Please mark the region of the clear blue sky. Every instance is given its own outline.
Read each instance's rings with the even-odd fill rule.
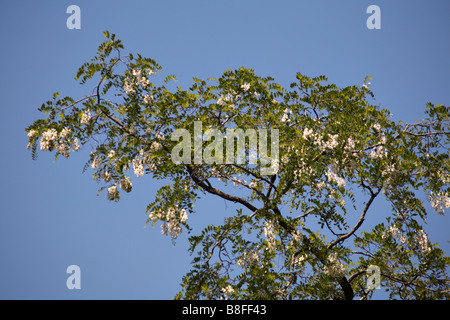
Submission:
[[[0,116],[2,182],[0,186],[0,299],[171,299],[179,290],[182,276],[189,270],[191,258],[186,252],[188,235],[184,232],[175,245],[156,228],[144,228],[146,205],[151,202],[159,184],[148,178],[134,179],[133,192],[123,196],[119,204],[107,201],[105,195],[96,196],[99,187],[89,172],[82,174],[82,168],[90,150],[86,148],[69,159],[53,160],[53,154],[40,153],[37,161],[31,160],[24,128],[42,115],[36,109],[56,91],[75,98],[91,92],[91,88],[78,85],[74,78],[77,68],[93,56],[103,38],[102,31],[109,30],[123,40],[127,52],[137,52],[154,59],[163,66],[163,74],[175,74],[179,80],[178,84],[186,88],[192,83],[192,77],[203,78],[220,75],[226,68],[253,67],[260,76],[272,76],[281,84],[286,86],[295,79],[296,71],[310,76],[327,75],[330,81],[341,86],[362,83],[366,75],[373,76],[371,87],[379,104],[393,113],[396,120],[414,121],[421,118],[427,102],[450,105],[450,4],[449,0],[411,1],[354,0],[350,1],[251,1],[185,0],[173,1],[23,1],[1,0],[0,5]],[[233,214],[233,206],[225,207],[223,201],[206,197],[196,205],[197,212],[189,218],[197,233],[203,224],[220,221],[225,214]],[[449,256],[449,218],[432,214],[426,227],[432,241],[438,241]],[[81,267],[81,290],[67,290],[66,285],[66,267],[73,264]],[[381,8],[381,30],[370,30],[366,28],[367,6],[375,4]],[[81,30],[70,30],[66,28],[67,8],[72,3],[81,8]],[[378,210],[389,210],[379,203]]]

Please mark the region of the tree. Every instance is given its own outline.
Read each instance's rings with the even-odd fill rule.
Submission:
[[[364,85],[341,88],[328,83],[324,76],[310,78],[299,73],[289,89],[283,88],[270,77],[262,78],[249,69],[226,70],[220,78],[196,79],[188,91],[178,87],[173,93],[164,86],[176,77],[168,75],[163,82],[156,79],[161,67],[153,60],[137,54],[122,55],[123,43],[105,31],[105,37],[94,58],[79,68],[76,78],[83,85],[89,81],[95,83],[93,92],[77,100],[56,94],[38,109],[48,116],[36,121],[26,129],[33,158],[37,156],[38,143],[41,151],[55,151],[55,158],[66,157],[88,142],[95,145],[84,168],[92,167],[94,179],[101,182],[109,200],[118,201],[122,191],[132,191],[131,177],[148,175],[171,182],[158,190],[156,197],[147,207],[147,223],[161,225],[162,232],[175,240],[183,229],[191,230],[187,219],[194,211],[194,204],[201,194],[209,194],[240,205],[235,215],[224,219],[223,225],[210,225],[197,235],[189,236],[190,252],[194,257],[191,271],[184,276],[181,291],[175,298],[202,299],[336,299],[371,298],[374,291],[369,270],[379,270],[379,280],[392,298],[411,299],[449,299],[447,267],[450,261],[437,244],[431,243],[423,227],[429,212],[427,201],[441,215],[450,205],[450,164],[449,159],[450,107],[427,103],[426,118],[414,123],[393,122],[389,111],[369,103],[373,95],[365,78]],[[391,212],[376,212],[373,206],[375,199],[381,199],[391,206]],[[372,226],[365,223],[367,215],[376,215],[382,222]],[[258,151],[254,134],[259,135]]]

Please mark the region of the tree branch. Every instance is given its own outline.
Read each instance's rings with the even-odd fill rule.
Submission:
[[[343,235],[336,239],[328,245],[328,249],[330,249],[336,245],[340,242],[341,242],[348,238],[355,233],[362,224],[364,222],[365,216],[367,212],[373,201],[379,193],[381,190],[381,188],[377,188],[379,189],[374,193],[369,187],[370,193],[371,191],[371,196],[367,203],[361,215],[359,220],[353,228],[347,233]]]
[[[214,194],[226,200],[239,203],[243,205],[249,209],[253,212],[257,210],[258,209],[244,199],[239,197],[233,196],[223,192],[222,191],[204,183],[199,177],[195,175],[192,165],[188,164],[187,163],[186,168],[190,176],[196,184],[206,191],[212,194]]]

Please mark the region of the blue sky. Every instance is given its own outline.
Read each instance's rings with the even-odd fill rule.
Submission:
[[[1,114],[0,121],[2,182],[0,186],[0,299],[171,299],[179,290],[182,276],[189,271],[191,258],[187,253],[187,234],[183,233],[174,247],[169,238],[161,236],[159,227],[144,228],[146,205],[151,202],[160,183],[147,178],[133,181],[133,192],[122,197],[119,203],[108,202],[104,194],[97,196],[99,185],[93,181],[90,173],[81,173],[89,152],[88,148],[65,159],[54,162],[53,154],[40,153],[37,161],[31,160],[24,128],[42,115],[36,109],[56,91],[74,97],[81,97],[93,89],[79,85],[73,78],[79,66],[94,55],[106,29],[124,41],[126,52],[138,52],[157,61],[163,68],[163,75],[176,74],[179,85],[186,88],[192,83],[192,77],[204,78],[218,76],[227,68],[233,69],[242,66],[252,68],[261,76],[273,76],[277,82],[285,86],[294,81],[296,72],[311,76],[326,75],[330,81],[342,86],[362,83],[365,76],[373,76],[371,88],[379,105],[392,111],[395,120],[414,121],[421,118],[427,102],[450,105],[450,2],[446,0],[422,1],[383,1],[379,0],[325,1],[234,1],[200,0],[181,1],[23,1],[1,0],[0,5],[0,78]],[[189,218],[196,231],[206,223],[220,222],[224,215],[233,214],[234,207],[214,198],[205,197],[196,204],[197,212]],[[426,227],[432,241],[440,242],[445,252],[450,255],[448,231],[450,218],[431,214]],[[81,267],[81,290],[68,290],[66,286],[66,268],[73,263]],[[67,8],[72,3],[81,8],[81,30],[70,30],[66,28]],[[377,4],[381,10],[381,30],[369,30],[366,26],[367,6]],[[379,203],[378,210],[389,210]]]

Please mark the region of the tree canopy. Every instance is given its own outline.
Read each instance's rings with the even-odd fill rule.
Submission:
[[[114,34],[105,31],[105,37],[94,58],[79,68],[75,78],[83,85],[91,84],[90,94],[80,98],[62,97],[57,93],[38,109],[46,115],[26,128],[33,159],[37,157],[38,150],[55,152],[55,157],[68,157],[86,144],[94,146],[84,166],[84,170],[93,170],[93,178],[102,184],[100,191],[107,189],[107,200],[118,201],[121,196],[132,191],[132,180],[148,176],[170,182],[159,189],[154,199],[147,207],[148,218],[145,224],[160,225],[162,233],[175,240],[182,230],[191,230],[189,218],[200,195],[206,194],[240,205],[235,215],[225,218],[222,225],[211,225],[189,237],[192,268],[184,277],[177,299],[370,299],[376,289],[368,282],[372,270],[378,271],[380,285],[389,292],[390,298],[411,299],[450,299],[447,268],[450,261],[437,244],[431,243],[424,229],[430,206],[440,215],[450,208],[450,107],[427,103],[424,118],[413,123],[394,122],[389,111],[372,104],[374,97],[366,78],[363,85],[341,87],[328,83],[326,76],[308,77],[298,72],[290,88],[284,88],[269,77],[260,77],[251,69],[226,70],[219,78],[194,79],[191,88],[168,90],[168,83],[174,81],[176,76],[158,77],[161,68],[156,61],[137,54],[123,54],[124,47]],[[372,204],[379,198],[387,203],[385,212],[378,212]],[[368,226],[366,219],[368,215],[376,216],[380,223]]]

